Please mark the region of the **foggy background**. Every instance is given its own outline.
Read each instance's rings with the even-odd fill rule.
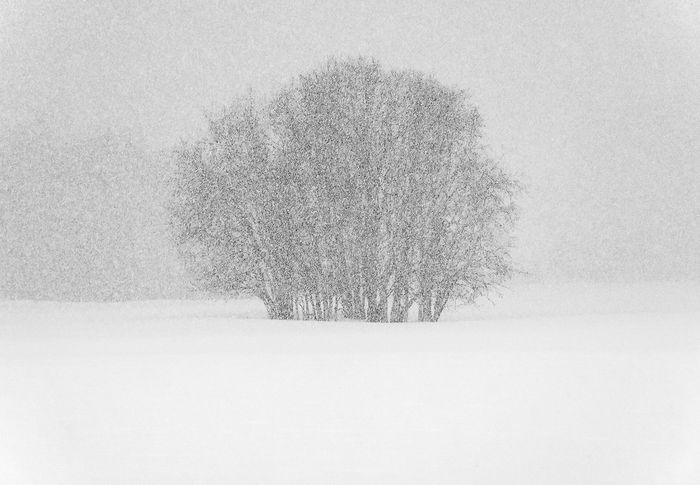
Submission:
[[[378,59],[385,67],[412,68],[433,74],[440,82],[469,89],[486,123],[485,131],[491,150],[529,189],[523,198],[514,254],[517,265],[539,281],[612,281],[697,280],[700,276],[700,168],[700,7],[691,0],[561,2],[557,1],[393,2],[211,2],[85,1],[39,2],[6,0],[0,4],[0,297],[78,299],[145,298],[173,297],[188,294],[186,280],[166,237],[167,153],[179,140],[195,137],[204,127],[204,111],[217,108],[250,89],[265,95],[297,75],[321,65],[327,58],[361,55]]]

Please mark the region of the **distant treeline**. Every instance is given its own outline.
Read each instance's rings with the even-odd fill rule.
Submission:
[[[59,136],[60,127],[37,124],[3,131],[0,135],[0,298],[70,300],[112,300],[177,297],[185,294],[185,279],[168,234],[168,216],[165,208],[168,195],[169,160],[146,152],[142,144],[128,133],[97,132],[82,138]]]

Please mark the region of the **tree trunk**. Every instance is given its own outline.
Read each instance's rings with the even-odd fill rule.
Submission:
[[[433,321],[433,314],[432,295],[429,294],[421,296],[419,303],[419,320],[422,322],[428,322]]]

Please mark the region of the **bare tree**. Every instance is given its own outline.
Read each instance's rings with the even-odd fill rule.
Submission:
[[[347,318],[375,321],[406,321],[411,307],[418,306],[420,320],[436,321],[449,301],[472,300],[507,278],[511,271],[507,239],[515,211],[512,198],[518,187],[487,154],[482,142],[482,123],[477,111],[463,91],[446,87],[417,71],[386,71],[376,62],[359,59],[343,62],[331,61],[323,68],[298,78],[260,108],[251,98],[237,103],[210,121],[209,137],[177,150],[178,174],[172,214],[179,245],[203,286],[221,291],[256,295],[264,301],[271,318],[335,319],[341,313]]]

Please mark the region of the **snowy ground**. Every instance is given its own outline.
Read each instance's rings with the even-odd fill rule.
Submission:
[[[451,483],[460,484],[700,484],[700,287],[687,285],[604,286],[562,285],[514,288],[496,307],[452,309],[440,324],[373,325],[347,322],[318,324],[267,321],[257,302],[146,302],[99,304],[0,302],[0,484],[242,484],[246,483],[397,484]]]

